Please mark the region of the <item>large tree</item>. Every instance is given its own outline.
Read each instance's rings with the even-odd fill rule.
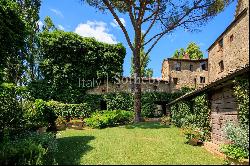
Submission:
[[[19,13],[19,8],[17,3],[12,1],[13,0],[2,0],[4,1],[0,1],[0,81],[2,80],[3,81],[16,83],[20,78],[22,74],[22,67],[21,63],[24,59],[21,54],[20,50],[23,49],[24,45],[25,33],[25,24],[22,19]]]
[[[134,75],[138,81],[135,82],[134,100],[135,122],[140,121],[141,113],[141,76],[140,53],[141,47],[147,46],[146,55],[149,54],[154,47],[164,35],[168,34],[172,32],[178,27],[181,27],[191,31],[196,30],[198,26],[203,25],[209,20],[215,16],[225,8],[231,1],[231,0],[161,0],[82,0],[83,2],[87,2],[88,4],[97,8],[102,11],[108,10],[113,16],[119,25],[123,32],[125,36],[127,42],[133,54],[135,70]],[[127,28],[123,25],[118,13],[127,14],[133,27],[132,31],[134,35],[132,40]],[[142,28],[146,28],[145,34],[141,37]],[[157,27],[155,35],[152,30]],[[142,40],[146,40],[143,46],[142,44]],[[135,41],[135,45],[132,45],[133,41]],[[154,26],[157,24],[159,25],[158,27]]]
[[[149,60],[150,62],[149,54],[146,55],[144,46],[142,48],[141,46],[140,54],[141,74],[142,77],[147,77],[149,78],[153,76],[153,70],[151,68],[147,68],[148,66]],[[134,74],[134,65],[133,61],[134,57],[132,55],[131,60],[131,70],[130,72],[132,77]],[[142,40],[142,44],[143,46],[145,42],[146,41]],[[143,34],[142,35],[143,37]]]
[[[25,60],[24,64],[25,68],[25,73],[23,76],[24,80],[21,80],[21,81],[34,80],[37,74],[37,70],[38,70],[36,63],[39,54],[38,41],[38,37],[37,35],[39,31],[38,20],[39,22],[39,12],[41,4],[41,0],[14,0],[18,3],[19,7],[19,13],[22,18],[24,23],[25,23],[26,35],[24,42],[25,40],[25,45],[23,50],[22,53],[24,56]]]

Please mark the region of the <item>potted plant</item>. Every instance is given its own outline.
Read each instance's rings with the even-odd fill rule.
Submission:
[[[59,116],[56,120],[55,124],[56,122],[56,126],[57,130],[65,130],[66,128],[66,122],[62,116]]]
[[[168,126],[171,125],[171,120],[170,116],[165,116],[161,118],[161,124]]]
[[[202,131],[200,129],[188,126],[188,127],[183,128],[183,133],[185,136],[187,140],[187,144],[188,143],[191,145],[195,146],[199,144],[202,144],[203,140],[203,138]]]

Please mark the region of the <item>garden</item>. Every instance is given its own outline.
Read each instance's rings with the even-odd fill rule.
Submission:
[[[79,86],[79,80],[97,80],[102,82],[108,78],[112,81],[123,76],[123,66],[126,53],[126,49],[121,43],[115,44],[102,43],[93,38],[84,38],[73,32],[67,32],[56,28],[50,17],[46,17],[42,28],[38,28],[39,12],[41,4],[41,0],[0,0],[0,7],[0,149],[0,165],[27,165],[90,164],[94,165],[103,164],[223,164],[224,160],[213,155],[206,151],[202,146],[205,141],[209,141],[211,129],[209,117],[210,113],[205,94],[192,99],[192,102],[179,102],[171,107],[171,116],[166,116],[161,112],[155,112],[157,107],[155,103],[159,101],[170,102],[186,93],[188,89],[173,93],[161,92],[129,93],[124,92],[93,94],[86,93],[91,87]],[[248,128],[249,118],[249,97],[245,91],[249,86],[248,80],[236,79],[235,94],[239,103],[239,111],[241,125],[228,124],[224,129],[231,143],[222,147],[222,151],[227,155],[237,160],[246,159],[249,154]],[[143,122],[148,118],[159,118],[161,122]],[[136,109],[135,103],[139,101],[140,114]],[[106,102],[106,109],[102,109],[102,102]],[[135,73],[139,73],[137,65]],[[216,13],[220,9],[216,6]]]

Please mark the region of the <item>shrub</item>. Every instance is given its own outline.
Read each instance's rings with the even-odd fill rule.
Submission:
[[[208,133],[207,130],[202,129],[202,130],[199,128],[191,126],[187,126],[183,128],[182,131],[185,136],[185,137],[187,140],[194,139],[198,140],[203,142],[209,138],[208,135],[209,131]]]
[[[57,116],[61,116],[69,120],[69,118],[84,118],[89,117],[92,112],[89,105],[85,103],[77,104],[66,104],[51,100],[52,101],[47,102],[46,105],[55,112]]]
[[[242,127],[234,124],[232,123],[226,123],[226,124],[223,128],[224,131],[227,139],[231,141],[231,144],[229,145],[223,146],[222,149],[223,152],[230,157],[237,159],[244,157],[243,153],[244,154],[247,154],[248,157],[249,153],[249,127],[246,128],[246,126]],[[243,150],[244,152],[244,153],[242,152]]]
[[[93,113],[90,118],[88,118],[84,120],[87,126],[89,126],[93,128],[101,128],[110,127],[114,126],[127,124],[131,122],[133,118],[133,112],[126,111],[120,110],[115,110],[111,111],[102,111]]]
[[[27,121],[26,125],[29,129],[33,129],[35,130],[39,128],[40,127],[48,127],[52,130],[56,130],[54,129],[55,125],[55,121],[57,118],[57,116],[55,112],[49,107],[48,106],[46,102],[40,99],[37,99],[30,107],[25,110],[24,116]]]
[[[165,116],[161,118],[161,124],[163,125],[167,125],[167,126],[171,124],[171,120],[170,116]]]
[[[18,97],[16,96],[20,96],[20,91],[22,91],[23,90],[19,88],[12,84],[11,84],[4,83],[0,85],[0,143],[3,138],[3,134],[5,130],[8,130],[9,133],[15,135],[15,134],[20,132],[23,128],[25,123],[24,124],[23,111],[21,105],[18,100]]]
[[[55,160],[54,155],[57,150],[57,147],[56,140],[53,133],[48,133],[38,134],[34,133],[30,133],[20,136],[19,138],[12,140],[7,139],[7,140],[0,144],[0,165],[35,165],[50,164],[54,164]]]
[[[248,158],[249,154],[242,148],[234,144],[229,144],[231,145],[224,145],[221,147],[221,151],[227,156],[233,159],[242,160],[240,159]]]

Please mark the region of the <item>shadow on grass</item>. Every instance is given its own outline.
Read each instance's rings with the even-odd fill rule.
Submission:
[[[163,125],[158,122],[141,122],[139,123],[132,124],[130,125],[126,125],[125,128],[128,129],[140,128],[143,129],[159,129],[166,128],[170,128],[170,126],[168,125]]]
[[[93,136],[74,136],[70,137],[58,138],[58,151],[56,155],[56,161],[57,161],[59,165],[79,165],[81,160],[82,156],[93,149],[93,147],[89,146],[88,143],[96,137]]]

